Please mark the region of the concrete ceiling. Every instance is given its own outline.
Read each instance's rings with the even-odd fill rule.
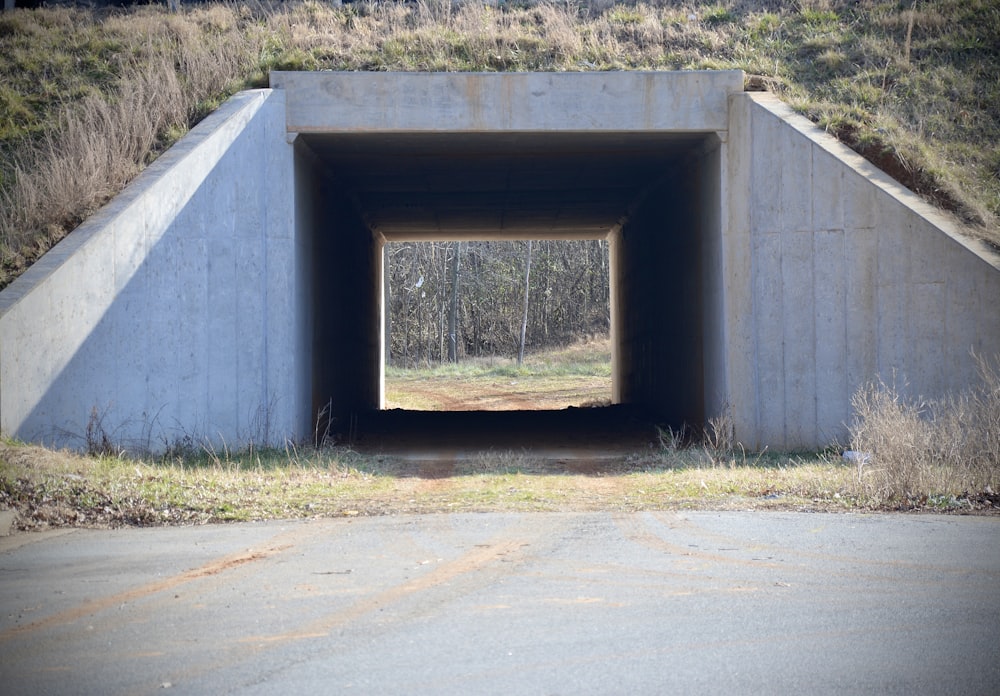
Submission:
[[[655,182],[700,144],[706,136],[699,133],[361,133],[305,134],[301,136],[337,181],[352,196],[368,226],[388,240],[556,238],[599,238],[624,221],[632,204]]]

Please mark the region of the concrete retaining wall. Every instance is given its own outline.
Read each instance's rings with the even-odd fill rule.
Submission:
[[[991,356],[1000,352],[1000,275],[996,255],[955,233],[946,217],[770,95],[748,93],[731,96],[728,154],[728,222],[724,240],[729,404],[743,442],[782,450],[821,446],[846,435],[851,395],[869,380],[882,379],[911,396],[936,397],[972,384],[977,376],[971,352]]]
[[[262,90],[238,94],[189,133],[98,214],[91,218],[0,294],[0,431],[9,436],[55,445],[84,446],[90,424],[92,440],[105,434],[116,447],[160,449],[185,440],[235,445],[299,436],[308,430],[308,401],[302,362],[304,289],[297,271],[291,146],[285,140],[284,93]]]

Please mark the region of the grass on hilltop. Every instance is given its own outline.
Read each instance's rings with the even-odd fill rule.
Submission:
[[[59,8],[0,13],[0,198],[0,289],[119,190],[164,149],[237,89],[266,86],[269,70],[520,71],[743,69],[754,87],[768,89],[923,196],[958,215],[970,234],[1000,243],[1000,6],[991,0],[809,0],[750,2],[735,0],[611,4],[607,2],[484,4],[443,0],[339,6],[310,0],[284,3],[256,2],[191,5],[175,15],[158,6],[117,9]]]

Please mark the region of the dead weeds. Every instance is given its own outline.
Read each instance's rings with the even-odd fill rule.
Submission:
[[[894,510],[1000,514],[1000,497],[990,492],[955,496],[917,496],[904,501],[867,499],[853,492],[854,468],[831,454],[802,457],[773,457],[755,462],[719,459],[714,464],[702,458],[693,466],[689,455],[646,453],[583,466],[578,462],[536,458],[524,453],[486,453],[435,466],[379,456],[364,457],[348,451],[319,450],[271,464],[241,455],[221,463],[162,461],[90,457],[4,441],[0,445],[0,507],[17,510],[17,529],[27,531],[61,527],[110,527],[184,525],[269,519],[463,512],[491,512],[699,510],[864,511]]]

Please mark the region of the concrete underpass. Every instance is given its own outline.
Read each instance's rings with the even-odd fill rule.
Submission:
[[[555,239],[607,239],[610,243],[612,268],[613,402],[630,406],[629,414],[678,429],[685,424],[699,429],[704,420],[703,299],[705,237],[719,235],[718,137],[713,133],[498,133],[396,133],[302,134],[295,143],[312,176],[307,186],[318,188],[311,211],[314,343],[313,408],[318,415],[328,404],[335,404],[333,428],[353,423],[351,437],[363,439],[357,424],[380,432],[410,430],[403,421],[420,422],[419,431],[476,432],[485,445],[536,442],[538,436],[521,433],[531,423],[544,423],[544,433],[593,432],[595,414],[465,415],[373,415],[382,404],[381,244],[388,241]],[[659,321],[657,307],[670,307],[670,321]],[[354,341],[344,341],[345,327],[353,327]],[[601,416],[608,419],[624,409],[608,409]]]
[[[0,431],[25,440],[80,447],[95,422],[126,449],[161,449],[179,441],[245,444],[312,440],[329,427],[340,439],[389,443],[414,433],[461,433],[473,448],[522,447],[524,430],[543,431],[556,444],[639,442],[652,436],[654,425],[694,428],[723,415],[746,448],[816,448],[844,438],[852,393],[872,378],[894,379],[910,394],[932,398],[976,381],[971,356],[1000,353],[1000,260],[949,220],[768,94],[745,93],[740,71],[509,74],[272,73],[270,89],[239,93],[166,153],[119,196],[0,294]],[[400,414],[382,410],[382,244],[393,240],[510,239],[608,239],[612,269],[613,407],[537,414]]]

